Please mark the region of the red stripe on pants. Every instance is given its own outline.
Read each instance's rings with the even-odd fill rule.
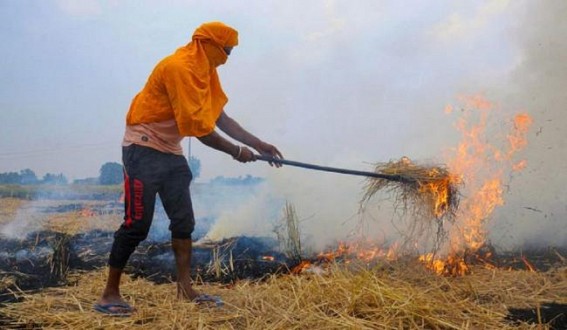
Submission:
[[[144,210],[143,199],[143,182],[137,179],[134,179],[133,184],[134,182],[134,219],[137,220],[141,220],[143,217]]]
[[[124,195],[125,211],[125,226],[128,227],[132,224],[131,209],[130,205],[131,201],[130,183],[130,179],[125,170],[124,172],[124,191],[125,197]]]
[[[130,178],[126,172],[125,170],[124,173],[124,201],[125,209],[124,220],[124,224],[129,228],[132,223],[132,217],[130,211],[130,200],[131,202],[132,198],[130,195]]]

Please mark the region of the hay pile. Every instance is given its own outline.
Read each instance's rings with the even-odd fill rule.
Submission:
[[[263,283],[244,281],[231,286],[198,285],[197,289],[204,292],[221,295],[227,304],[221,308],[208,308],[176,300],[174,284],[155,285],[142,279],[133,280],[125,277],[122,288],[125,298],[138,309],[131,318],[115,318],[102,315],[92,311],[92,305],[98,298],[105,280],[105,271],[98,271],[77,276],[77,285],[65,288],[52,288],[36,294],[22,294],[23,302],[8,305],[0,309],[0,314],[11,319],[11,326],[40,326],[46,328],[90,329],[99,328],[125,329],[134,327],[142,329],[306,329],[393,329],[480,329],[531,329],[535,326],[526,324],[513,325],[504,320],[508,307],[533,307],[543,302],[567,303],[567,269],[558,269],[545,273],[500,270],[476,269],[471,276],[456,278],[440,277],[427,272],[418,263],[406,264],[382,264],[371,270],[361,269],[354,271],[336,266],[325,275],[310,275],[274,277]]]

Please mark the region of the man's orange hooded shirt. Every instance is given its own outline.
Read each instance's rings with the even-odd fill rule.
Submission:
[[[190,43],[165,58],[157,64],[141,92],[136,95],[132,102],[126,118],[127,125],[133,125],[157,123],[175,120],[180,136],[190,136],[201,137],[209,134],[214,130],[216,122],[228,100],[222,89],[214,63],[225,63],[227,56],[222,47],[232,47],[238,45],[238,34],[236,30],[220,22],[202,24],[195,32]]]

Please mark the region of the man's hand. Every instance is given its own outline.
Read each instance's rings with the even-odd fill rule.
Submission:
[[[237,146],[237,149],[235,153],[233,153],[233,158],[238,161],[244,163],[250,162],[252,161],[256,161],[256,158],[252,150],[244,146]]]
[[[255,148],[261,155],[265,155],[270,156],[276,159],[283,159],[283,155],[281,153],[275,146],[265,142],[261,141],[255,146]],[[281,163],[275,162],[270,162],[268,163],[272,166],[281,167],[282,165]]]

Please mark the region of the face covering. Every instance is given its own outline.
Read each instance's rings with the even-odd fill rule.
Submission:
[[[203,24],[198,28],[195,31],[192,37],[192,43],[195,43],[202,47],[208,58],[212,67],[216,67],[225,63],[226,63],[228,56],[224,50],[224,47],[235,47],[238,43],[238,32],[234,29],[220,22],[212,22]]]
[[[221,65],[226,63],[228,56],[222,47],[214,43],[206,42],[201,42],[204,50],[206,54],[211,66],[216,68]]]

